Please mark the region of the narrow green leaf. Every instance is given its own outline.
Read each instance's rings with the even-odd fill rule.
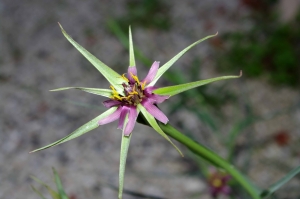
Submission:
[[[79,87],[63,87],[65,88],[61,88],[50,90],[51,91],[61,91],[71,89],[76,89],[84,91],[90,93],[103,96],[108,98],[111,97],[112,93],[112,91],[108,89],[91,88]]]
[[[55,169],[56,168],[52,168],[54,175],[55,181],[58,191],[60,198],[61,199],[69,199],[66,193],[65,192],[61,182],[60,178]]]
[[[80,127],[70,134],[63,138],[59,140],[44,147],[31,151],[30,153],[36,152],[42,150],[55,146],[73,139],[82,135],[98,127],[99,126],[98,121],[103,118],[113,113],[117,108],[118,107],[112,107],[97,117],[85,124]]]
[[[184,156],[177,146],[172,142],[169,138],[161,129],[157,123],[157,122],[153,116],[149,113],[148,112],[141,104],[138,104],[138,108],[142,113],[145,117],[148,122],[155,131],[156,131],[168,141],[173,145],[173,146],[179,153],[182,157]]]
[[[123,90],[122,83],[126,83],[125,80],[123,80],[122,76],[106,65],[89,52],[75,41],[69,36],[63,28],[60,23],[58,23],[60,27],[63,34],[72,45],[89,61],[95,66],[98,70],[110,83],[112,85],[121,93],[123,92]]]
[[[203,80],[188,83],[172,86],[164,87],[153,91],[153,93],[161,95],[167,95],[172,96],[188,90],[204,85],[210,83],[217,81],[228,79],[237,78],[241,77],[242,73],[242,71],[239,76],[225,76]]]
[[[129,25],[129,66],[131,67],[136,66],[134,52],[132,37],[131,28]]]
[[[159,68],[157,73],[154,79],[149,85],[151,86],[155,85],[155,84],[158,80],[173,64],[183,55],[189,50],[196,45],[208,39],[217,35],[219,33],[217,33],[213,35],[210,35],[195,42],[189,46],[184,49],[176,55],[170,60],[161,67]]]
[[[59,194],[56,192],[49,186],[37,178],[33,176],[31,176],[31,178],[45,187],[48,191],[52,197],[54,199],[60,199]]]
[[[124,129],[126,128],[123,128],[122,138],[121,145],[120,158],[119,175],[119,191],[118,198],[121,199],[122,199],[123,190],[124,184],[124,180],[125,172],[126,162],[130,141],[132,134],[131,134],[128,136],[124,136]],[[124,124],[126,124],[127,124],[128,120],[128,116],[127,114]],[[123,125],[125,126],[127,125]]]
[[[35,187],[31,185],[31,187],[35,193],[37,193],[42,199],[46,199]]]
[[[263,198],[271,195],[272,194],[284,185],[290,180],[298,174],[300,173],[300,166],[298,166],[298,167],[289,172],[288,174],[275,183],[269,187],[269,189],[262,191],[261,196]]]

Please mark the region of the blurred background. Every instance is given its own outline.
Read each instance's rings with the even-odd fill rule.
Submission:
[[[83,124],[101,114],[105,109],[102,104],[104,98],[78,91],[52,92],[47,90],[61,87],[74,86],[108,88],[108,84],[101,74],[64,38],[57,23],[58,21],[72,37],[98,58],[121,74],[126,72],[128,65],[127,34],[129,24],[132,28],[139,76],[143,77],[154,60],[163,64],[188,45],[203,37],[218,32],[218,36],[199,44],[182,57],[156,85],[163,86],[171,85],[226,75],[237,75],[243,70],[242,78],[210,84],[172,98],[160,106],[169,118],[171,124],[196,141],[208,147],[232,163],[261,188],[266,188],[293,168],[300,165],[300,92],[300,16],[298,0],[191,0],[187,1],[145,0],[103,0],[99,1],[51,0],[0,0],[0,195],[0,199],[39,198],[30,188],[31,183],[46,196],[47,191],[31,179],[29,175],[34,175],[48,184],[53,185],[51,166],[55,167],[61,177],[67,193],[72,199],[89,198],[117,198],[117,192],[110,185],[117,187],[121,134],[116,123],[106,125],[74,140],[44,151],[28,154],[32,150],[53,142],[67,135]],[[210,166],[177,143],[186,156],[182,158],[170,144],[150,128],[137,124],[134,130],[128,155],[125,179],[125,190],[165,198],[179,199],[186,198],[211,198],[209,190]],[[299,198],[300,175],[288,183],[272,197],[290,199]],[[241,188],[231,181],[232,194],[220,198],[249,198]],[[142,198],[129,193],[124,195],[125,199]]]

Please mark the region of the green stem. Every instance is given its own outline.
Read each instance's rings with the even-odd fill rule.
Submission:
[[[234,166],[230,164],[222,158],[213,152],[206,148],[200,145],[180,132],[170,125],[168,124],[166,125],[160,124],[161,129],[168,135],[178,141],[184,145],[196,154],[210,162],[226,170],[252,197],[254,199],[260,199],[259,192],[259,190],[241,174],[238,170],[234,168]]]

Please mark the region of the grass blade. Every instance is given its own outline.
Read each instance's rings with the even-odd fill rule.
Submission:
[[[289,173],[282,178],[278,181],[269,187],[269,189],[262,191],[261,196],[263,198],[264,198],[271,195],[272,194],[284,185],[294,177],[298,174],[300,173],[300,166],[298,166],[298,167],[289,172]]]
[[[60,198],[61,199],[69,199],[65,192],[61,182],[61,180],[55,169],[56,168],[52,168],[54,175],[54,177],[57,188]]]

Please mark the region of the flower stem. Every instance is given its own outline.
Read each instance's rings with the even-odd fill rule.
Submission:
[[[170,125],[169,124],[165,125],[164,125],[160,123],[160,126],[163,131],[169,136],[173,138],[184,145],[192,151],[197,155],[203,158],[213,164],[222,168],[228,172],[248,193],[254,199],[260,199],[259,192],[259,190],[247,179],[232,165],[216,154],[203,146],[197,143],[180,132]]]

